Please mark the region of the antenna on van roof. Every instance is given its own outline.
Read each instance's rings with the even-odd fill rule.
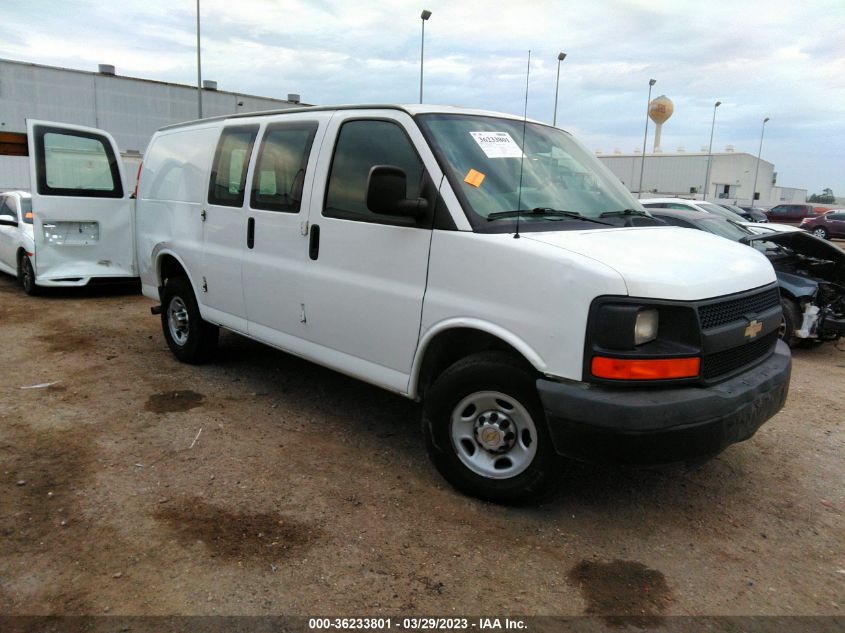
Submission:
[[[520,172],[519,177],[516,231],[514,235],[515,240],[520,238],[519,230],[521,213],[521,195],[523,175],[523,169],[525,153],[525,141],[527,118],[527,111],[528,93],[530,70],[530,60],[531,52],[529,48],[526,75],[526,86],[524,104],[524,113],[521,146]]]

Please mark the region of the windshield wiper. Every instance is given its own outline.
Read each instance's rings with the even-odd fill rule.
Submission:
[[[599,215],[599,217],[631,216],[646,216],[650,217],[648,213],[641,211],[627,208],[621,210],[615,211],[611,211],[605,212]]]
[[[611,224],[597,219],[584,216],[577,212],[573,211],[559,210],[546,207],[537,207],[530,210],[520,210],[496,212],[490,214],[487,218],[488,221],[493,221],[498,219],[515,217],[520,216],[540,216],[563,217],[606,225],[612,226]]]

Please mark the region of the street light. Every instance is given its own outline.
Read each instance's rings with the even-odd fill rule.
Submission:
[[[641,198],[644,168],[644,164],[646,151],[646,146],[648,126],[649,116],[649,108],[651,99],[650,97],[652,88],[656,83],[656,79],[649,79],[649,87],[646,112],[645,129],[644,136],[643,149],[641,163],[641,171],[638,190],[638,198]]]
[[[711,133],[708,154],[708,159],[702,200],[706,200],[706,196],[708,192],[710,178],[712,158],[712,146],[715,123],[716,109],[721,105],[721,101],[716,101],[713,110],[713,117],[711,127]]]
[[[420,103],[423,103],[423,78],[424,56],[424,40],[425,22],[432,16],[432,12],[424,9],[421,13],[422,34],[421,37],[421,49],[420,72]]]
[[[757,161],[755,171],[754,184],[752,189],[750,206],[754,206],[755,197],[756,193],[756,187],[759,169],[759,164],[761,156],[762,147],[763,141],[763,137],[765,129],[765,125],[770,119],[767,117],[763,119],[760,142],[758,153]]]
[[[198,118],[203,119],[202,108],[202,88],[201,67],[200,44],[200,0],[197,0],[196,4],[197,42],[197,79],[198,101]]]
[[[556,86],[555,99],[554,111],[553,118],[553,126],[556,126],[556,117],[558,106],[558,99],[559,81],[560,67],[561,63],[566,57],[566,53],[560,52],[557,57],[558,61]]]

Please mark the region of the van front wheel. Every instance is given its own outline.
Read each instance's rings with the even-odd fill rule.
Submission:
[[[194,294],[189,281],[184,277],[174,277],[166,280],[163,291],[161,319],[164,336],[169,347],[179,361],[196,364],[208,361],[216,349],[219,333],[218,327],[202,320]]]
[[[499,503],[520,504],[536,501],[552,489],[559,477],[559,460],[552,446],[535,383],[536,377],[522,362],[510,355],[500,352],[484,352],[462,359],[447,369],[434,383],[425,396],[423,428],[429,455],[440,473],[457,489],[466,494]]]

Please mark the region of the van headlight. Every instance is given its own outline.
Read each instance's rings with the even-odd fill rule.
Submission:
[[[657,309],[650,308],[648,309],[642,309],[637,313],[634,326],[634,344],[638,346],[654,340],[657,338],[659,318]]]

